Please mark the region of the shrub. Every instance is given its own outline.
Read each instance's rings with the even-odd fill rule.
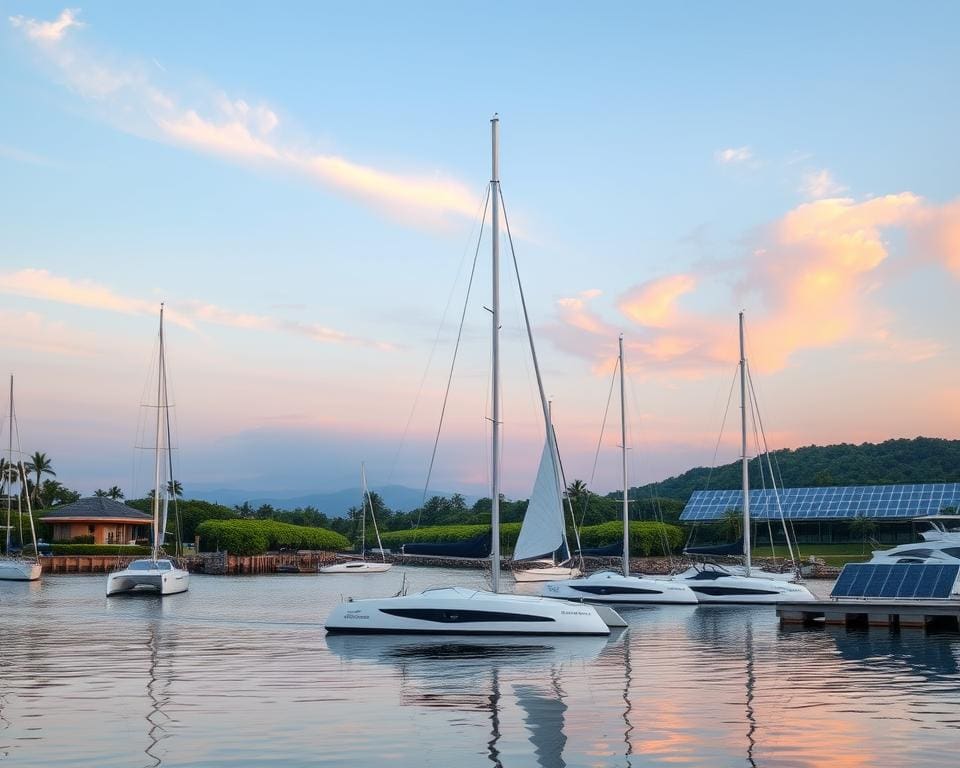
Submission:
[[[123,556],[136,555],[150,555],[152,550],[148,547],[142,547],[127,545],[104,545],[82,544],[51,544],[50,549],[52,555],[119,555]]]
[[[198,525],[196,531],[201,539],[201,548],[206,551],[223,550],[238,555],[250,555],[261,554],[271,549],[289,548],[294,549],[312,549],[332,551],[347,549],[350,545],[348,540],[338,533],[320,528],[300,526],[269,520],[234,519],[230,520],[207,520]]]
[[[450,543],[464,541],[480,536],[490,530],[490,525],[452,525],[434,526],[386,532],[381,532],[381,541],[384,547],[398,549],[401,545],[411,543]],[[512,549],[516,542],[520,528],[520,523],[503,523],[501,527],[501,544],[506,549]],[[367,546],[376,546],[376,539],[368,534],[367,541]]]
[[[638,556],[664,554],[664,538],[672,552],[677,551],[683,546],[685,539],[683,529],[678,526],[656,522],[630,522],[630,541],[631,553]],[[583,528],[580,533],[582,545],[587,548],[605,546],[622,540],[623,529],[621,520],[609,522]]]

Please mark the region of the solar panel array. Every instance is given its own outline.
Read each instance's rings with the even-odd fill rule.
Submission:
[[[938,599],[949,599],[960,572],[960,564],[896,564],[862,563],[846,565],[835,584],[830,596],[834,598]]]
[[[772,490],[750,490],[751,517],[758,519],[779,518],[777,495],[785,517],[792,520],[851,519],[859,516],[886,519],[905,519],[934,514],[947,507],[960,507],[960,483],[932,484],[796,488],[781,489],[776,495]],[[721,519],[729,510],[742,510],[742,492],[738,490],[694,491],[681,515],[681,521],[708,521]]]

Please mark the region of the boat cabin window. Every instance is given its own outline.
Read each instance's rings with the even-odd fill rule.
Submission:
[[[141,571],[154,569],[154,563],[149,560],[137,560],[132,562],[127,566],[127,570]]]
[[[949,547],[942,550],[947,555],[960,559],[960,547]]]
[[[925,558],[930,557],[933,553],[931,549],[915,549],[905,550],[897,554],[903,556],[910,556],[914,557]]]

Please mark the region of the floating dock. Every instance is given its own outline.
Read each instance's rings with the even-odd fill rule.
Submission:
[[[840,599],[809,602],[786,602],[777,604],[777,614],[782,624],[817,624],[903,628],[933,628],[960,631],[960,600],[888,600]]]

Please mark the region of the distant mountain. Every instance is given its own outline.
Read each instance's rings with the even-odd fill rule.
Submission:
[[[831,486],[916,483],[960,482],[960,440],[918,437],[913,439],[893,439],[877,444],[870,443],[804,447],[774,451],[770,455],[770,460],[784,487]],[[631,489],[631,495],[638,494],[635,498],[647,498],[654,495],[686,501],[695,490],[712,489],[737,489],[741,487],[741,467],[739,461],[713,468],[698,467],[665,480]],[[755,458],[751,463],[751,486],[760,487],[759,463]]]
[[[278,496],[267,491],[250,491],[231,489],[199,490],[190,492],[190,497],[232,506],[248,503],[255,508],[267,503],[279,510],[289,510],[311,506],[328,515],[340,517],[345,515],[350,508],[359,504],[361,496],[361,488],[357,487],[333,492],[321,493],[309,493],[291,497],[285,496]],[[396,511],[406,512],[419,507],[422,501],[423,491],[399,485],[389,485],[370,489],[380,495],[387,507]],[[429,491],[429,496],[453,496],[452,492]],[[472,505],[478,497],[465,495],[468,505]]]

